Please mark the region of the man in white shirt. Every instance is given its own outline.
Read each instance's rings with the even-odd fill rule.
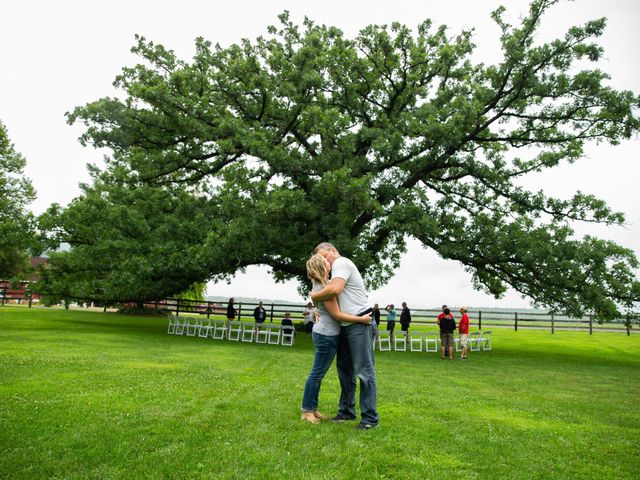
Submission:
[[[361,420],[357,428],[366,430],[377,426],[379,421],[377,409],[376,376],[373,353],[373,338],[376,332],[372,325],[358,323],[342,322],[336,362],[341,388],[341,394],[338,413],[333,421],[357,420],[355,406],[356,377],[360,379],[360,400]],[[313,253],[322,255],[332,266],[330,283],[320,291],[312,293],[311,297],[314,303],[338,296],[341,311],[355,315],[361,315],[369,309],[366,290],[361,274],[350,259],[340,256],[338,250],[331,244],[326,242],[319,244]]]

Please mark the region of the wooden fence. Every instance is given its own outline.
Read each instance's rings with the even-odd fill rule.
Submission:
[[[468,313],[470,318],[470,325],[481,330],[486,327],[512,328],[516,331],[526,329],[548,330],[553,334],[557,330],[567,330],[588,331],[590,335],[597,331],[624,332],[630,335],[634,327],[640,327],[638,316],[618,319],[604,323],[597,322],[589,315],[580,318],[576,318],[553,312],[517,311],[470,309]],[[170,298],[163,300],[143,303],[146,308],[163,309],[176,315],[185,314],[207,316],[226,316],[226,303],[210,301],[198,301]],[[305,304],[287,304],[269,303],[263,305],[267,314],[267,321],[272,322],[281,320],[288,311],[293,321],[302,321]],[[411,309],[413,325],[435,326],[437,316],[442,312],[438,309],[418,309]],[[2,305],[8,302],[28,304],[31,308],[35,296],[29,291],[22,293],[0,289],[0,297]],[[239,302],[235,304],[238,320],[253,318],[253,311],[259,304],[248,302]],[[381,308],[381,323],[386,322],[386,312]],[[88,305],[95,303],[88,299],[75,299]],[[457,321],[460,316],[456,308],[451,309]],[[401,309],[396,309],[399,315]]]

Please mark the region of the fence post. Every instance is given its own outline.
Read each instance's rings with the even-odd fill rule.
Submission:
[[[176,316],[179,316],[180,306],[180,299],[179,297],[176,301]]]
[[[210,318],[210,314],[212,313],[211,302],[209,301],[207,301],[207,308],[206,312],[207,314],[207,318]]]
[[[629,314],[627,312],[626,319],[626,320],[627,336],[631,336],[630,335],[631,319]]]
[[[242,311],[242,302],[239,302],[238,307],[238,321],[242,320],[241,319]]]
[[[480,331],[482,328],[482,313],[480,310],[478,313],[478,319],[479,323],[478,327]]]
[[[554,312],[552,312],[551,315],[551,333],[554,334],[555,332],[555,319]]]
[[[31,308],[32,306],[32,292],[29,292],[28,295],[29,302],[28,303],[28,307]]]
[[[273,323],[274,306],[273,302],[271,305],[270,314],[270,322]]]
[[[6,289],[3,288],[2,291],[2,306],[6,305],[5,304],[6,290]]]
[[[592,335],[593,327],[593,319],[592,315],[589,315],[589,334]]]
[[[515,325],[515,331],[519,330],[518,329],[518,314],[516,311],[514,314],[515,322],[514,327]]]

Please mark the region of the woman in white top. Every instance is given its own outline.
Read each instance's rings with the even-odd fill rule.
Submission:
[[[314,312],[315,310],[312,302],[308,302],[307,306],[303,312],[304,322],[304,329],[307,334],[311,333],[314,321]]]
[[[325,418],[318,410],[318,398],[322,381],[336,355],[337,348],[340,331],[340,321],[354,322],[371,324],[371,315],[355,316],[341,312],[336,297],[318,303],[317,307],[319,314],[319,320],[313,325],[312,336],[315,349],[314,363],[305,386],[302,403],[302,419],[314,423],[319,423],[321,419]],[[306,263],[308,279],[312,280],[314,291],[320,291],[328,282],[328,275],[331,268],[329,263],[323,256],[315,254]]]

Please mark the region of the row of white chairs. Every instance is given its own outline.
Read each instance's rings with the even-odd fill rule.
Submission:
[[[250,343],[258,343],[289,346],[293,346],[295,339],[295,331],[293,327],[283,326],[279,324],[267,323],[257,324],[253,322],[214,320],[204,318],[169,316],[167,334],[195,336],[220,340],[240,341]]]
[[[408,337],[406,332],[394,332],[392,337],[388,331],[379,330],[378,334],[374,340],[374,347],[381,351],[391,351],[392,347],[396,351],[415,351],[436,352],[440,351],[441,345],[441,340],[439,334],[433,334],[421,332],[409,332]],[[492,350],[491,331],[479,331],[475,332],[471,332],[468,337],[468,345],[469,351],[488,351]],[[454,338],[455,351],[458,352],[462,349],[459,335]]]

